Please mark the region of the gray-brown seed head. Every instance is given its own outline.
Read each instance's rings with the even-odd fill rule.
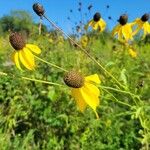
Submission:
[[[45,12],[44,8],[43,7],[43,6],[38,3],[34,3],[36,4],[33,4],[33,9],[35,13],[39,16],[43,16]]]
[[[149,20],[150,16],[149,14],[145,13],[141,18],[142,21],[145,22]]]
[[[64,77],[64,81],[67,86],[74,88],[81,88],[84,84],[84,78],[79,72],[73,71],[69,71],[71,72],[67,72]]]
[[[97,22],[100,20],[101,17],[101,14],[98,12],[94,14],[93,19],[96,23]]]
[[[121,15],[118,21],[121,25],[125,25],[126,24],[128,20],[128,16],[126,14],[122,14],[124,15]]]
[[[24,46],[25,48],[26,41],[25,43],[25,39],[20,33],[14,32],[15,33],[11,33],[9,37],[9,39],[10,43],[15,50],[19,50],[23,49]]]

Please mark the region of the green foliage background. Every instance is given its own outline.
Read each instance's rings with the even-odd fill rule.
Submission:
[[[9,31],[4,30],[5,21],[15,22],[16,20],[6,16],[0,20],[1,26],[0,48],[0,71],[8,73],[8,76],[0,75],[0,150],[31,150],[36,149],[61,150],[65,149],[70,150],[129,150],[136,150],[140,149],[145,150],[149,149],[150,141],[150,91],[149,87],[150,83],[150,57],[149,53],[150,47],[150,43],[146,40],[141,42],[137,41],[135,45],[138,56],[137,58],[131,58],[124,46],[112,39],[109,33],[99,34],[93,33],[88,35],[90,40],[87,47],[89,53],[95,57],[98,61],[126,87],[126,91],[129,91],[140,97],[141,101],[137,100],[135,96],[131,95],[127,92],[114,91],[110,88],[118,89],[118,86],[110,76],[109,76],[76,47],[71,44],[67,39],[62,39],[61,35],[54,32],[42,32],[42,35],[38,35],[38,26],[32,22],[32,19],[27,19],[29,23],[27,29],[20,24],[14,27],[18,27],[17,31],[21,31],[19,27],[23,27],[28,36],[28,43],[37,44],[42,50],[41,58],[48,61],[56,64],[68,70],[75,69],[81,71],[86,75],[97,73],[100,77],[102,83],[100,89],[101,93],[100,100],[100,105],[97,110],[100,117],[97,121],[93,112],[89,107],[84,114],[79,112],[74,100],[70,95],[70,89],[64,85],[63,87],[58,87],[40,83],[24,80],[19,77],[24,76],[64,84],[63,81],[64,72],[41,62],[36,60],[37,67],[35,71],[29,71],[25,69],[21,73],[11,62],[11,54],[13,50],[9,44]],[[50,37],[54,39],[53,42],[49,42]],[[104,86],[110,87],[109,89],[102,87]],[[122,104],[124,103],[128,104],[132,107]]]

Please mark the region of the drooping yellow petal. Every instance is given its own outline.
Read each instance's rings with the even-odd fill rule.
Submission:
[[[96,110],[96,108],[99,104],[99,99],[97,95],[98,94],[97,91],[94,91],[94,94],[93,91],[91,88],[90,84],[86,84],[81,88],[79,89],[84,100],[95,112]]]
[[[123,39],[122,28],[121,26],[118,32],[118,39],[119,41],[124,43],[126,41]]]
[[[141,28],[142,28],[144,23],[139,17],[137,20],[136,18],[136,23],[140,29]]]
[[[81,93],[84,100],[95,112],[96,110],[96,108],[99,104],[99,98],[95,96],[90,92],[87,90],[90,90],[85,87],[84,87],[82,88],[81,89]]]
[[[19,62],[19,53],[20,52],[17,51],[13,52],[12,56],[11,56],[13,61],[18,69],[22,70]]]
[[[141,28],[139,27],[138,27],[133,31],[132,35],[134,36],[139,32]]]
[[[26,47],[32,51],[37,54],[40,54],[41,53],[41,49],[37,46],[32,44],[26,44]]]
[[[143,25],[144,27],[144,22],[139,18],[138,18],[134,21],[134,25],[136,25],[136,27],[133,32],[132,35],[135,36],[139,31],[143,29],[144,30]],[[145,32],[146,31],[144,31],[144,32]]]
[[[23,50],[19,51],[19,58],[21,62],[27,69],[32,70],[33,70],[35,66],[34,57],[30,51],[29,52],[28,48],[24,48]]]
[[[97,97],[101,96],[100,95],[100,90],[97,88],[98,87],[93,84],[88,82],[85,82],[85,87],[89,89],[92,94]]]
[[[98,75],[97,74],[93,74],[95,75],[92,75],[85,77],[85,82],[93,82],[97,84],[100,84],[101,82]]]
[[[145,30],[146,34],[150,34],[150,26],[149,22],[145,22],[143,25],[143,29]]]
[[[82,113],[85,109],[87,105],[84,100],[79,89],[75,89],[75,88],[71,90],[72,94],[73,98],[74,97],[78,107],[79,107],[79,108]]]
[[[94,30],[98,30],[96,29],[102,30],[98,28],[100,27],[98,22],[93,22],[93,24],[91,25]]]
[[[119,23],[117,26],[116,25],[112,31],[112,35],[115,36],[119,31],[121,27],[121,25]]]
[[[101,32],[105,30],[106,26],[106,22],[101,18],[99,22],[101,28]]]
[[[89,26],[91,26],[93,22],[93,20],[90,20],[84,27],[85,30],[87,30]]]
[[[132,29],[130,24],[127,24],[123,26],[122,29],[122,33],[124,37],[124,38],[126,41],[131,40],[132,40]]]
[[[92,20],[89,21],[88,26],[92,26],[94,22],[93,18]]]
[[[137,56],[137,52],[134,50],[130,48],[128,51],[129,55],[133,58],[136,58]]]

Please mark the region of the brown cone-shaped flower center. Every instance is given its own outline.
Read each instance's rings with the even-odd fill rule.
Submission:
[[[98,22],[100,20],[101,16],[102,15],[98,12],[94,14],[96,15],[93,16],[93,20],[96,22]]]
[[[45,12],[44,8],[43,7],[43,6],[38,3],[34,3],[36,4],[33,4],[33,9],[35,13],[39,16],[43,16]]]
[[[79,72],[73,71],[69,71],[71,72],[67,72],[64,77],[64,80],[65,84],[69,86],[69,87],[76,88],[81,88],[84,84],[84,78]]]
[[[15,50],[20,50],[24,48],[26,43],[25,44],[25,39],[20,33],[14,32],[15,33],[11,33],[9,37],[9,40],[12,46]]]
[[[150,15],[148,14],[144,14],[141,18],[142,21],[145,22],[149,20]]]
[[[125,14],[123,15],[121,15],[118,21],[121,25],[125,25],[126,24],[128,20],[128,16]]]

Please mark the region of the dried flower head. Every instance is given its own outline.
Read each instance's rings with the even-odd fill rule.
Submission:
[[[94,14],[93,19],[96,23],[97,22],[100,20],[101,17],[101,14],[98,12]]]
[[[145,13],[141,18],[142,21],[145,22],[149,20],[150,16],[149,14]]]
[[[25,43],[26,45],[25,40],[25,39],[20,33],[14,32],[15,33],[11,33],[9,37],[9,39],[10,43],[15,50],[19,50],[23,49],[24,46],[25,48]]]
[[[69,71],[71,72],[67,72],[64,77],[64,80],[65,84],[69,86],[69,87],[76,88],[81,88],[84,84],[84,78],[79,72],[73,71]]]
[[[128,20],[128,16],[126,14],[122,14],[124,15],[121,15],[118,21],[121,25],[125,25],[126,24]]]
[[[45,12],[45,11],[42,5],[38,3],[34,3],[36,4],[33,4],[33,9],[35,13],[39,16],[43,16]]]

